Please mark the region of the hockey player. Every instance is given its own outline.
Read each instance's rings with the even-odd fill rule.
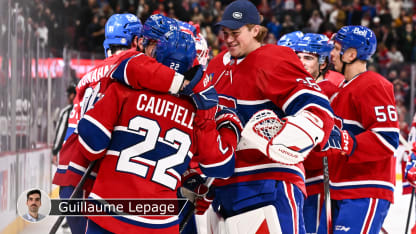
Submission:
[[[192,81],[184,92],[191,96],[195,103],[197,108],[187,99],[167,94],[145,90],[137,91],[118,83],[111,84],[105,93],[104,97],[95,104],[80,121],[78,128],[82,152],[90,160],[102,159],[98,173],[90,198],[95,199],[128,198],[158,198],[162,200],[176,197],[176,191],[181,183],[181,175],[187,168],[190,160],[194,157],[198,158],[200,168],[206,175],[224,178],[232,174],[234,166],[234,155],[223,154],[228,148],[235,147],[237,143],[236,137],[231,145],[225,144],[223,150],[219,147],[205,147],[217,145],[217,141],[224,142],[218,135],[214,118],[217,100],[209,81],[201,82],[192,89]],[[99,233],[108,231],[116,233],[178,233],[178,216],[156,216],[152,217],[136,216],[118,216],[108,217],[90,216],[86,233]],[[196,55],[194,42],[190,35],[179,31],[170,31],[161,36],[153,52],[157,60],[163,64],[172,65],[182,74],[191,67]],[[198,98],[197,88],[201,88],[208,99],[203,99]],[[148,35],[145,28],[144,35]],[[172,49],[172,53],[165,50]],[[107,189],[111,186],[116,189]]]
[[[294,45],[294,49],[305,68],[312,76],[312,77],[329,99],[338,89],[335,85],[324,78],[328,67],[329,60],[329,54],[332,49],[332,44],[327,43],[329,39],[325,35],[313,33],[307,33]],[[313,150],[304,162],[304,166],[306,171],[306,188],[308,197],[305,200],[303,211],[306,233],[317,233],[318,231],[321,215],[323,220],[326,220],[325,213],[322,208],[324,203],[324,194],[323,161],[321,156],[316,155]],[[328,167],[327,162],[325,162],[327,167]]]
[[[416,150],[416,113],[413,117],[413,119],[408,138],[408,143],[411,144],[411,149],[406,149],[411,152],[403,152],[403,154],[405,154],[407,158],[402,159],[403,185],[403,194],[411,194],[413,190],[416,186],[416,158],[415,154]],[[411,230],[411,234],[415,234],[416,232],[416,225],[415,223]]]
[[[225,9],[222,19],[218,24],[221,28],[227,48],[208,63],[206,74],[212,81],[219,95],[219,103],[224,106],[236,108],[244,119],[248,120],[258,111],[265,108],[273,110],[285,122],[282,128],[270,143],[281,150],[267,156],[258,150],[239,143],[236,154],[236,168],[232,177],[226,180],[215,180],[215,196],[212,206],[217,216],[225,219],[225,225],[229,233],[237,233],[250,230],[254,233],[258,231],[273,233],[305,233],[302,210],[305,193],[304,172],[302,162],[313,147],[323,147],[328,138],[333,126],[333,115],[327,97],[321,93],[319,88],[303,67],[293,50],[285,47],[274,45],[262,45],[263,39],[268,30],[260,25],[260,16],[254,4],[246,0],[238,0],[229,4]],[[291,165],[282,163],[281,159],[287,157],[286,152],[295,158]],[[310,133],[310,138],[301,132]],[[218,226],[222,226],[222,221],[218,220]],[[290,130],[288,126],[297,126]]]
[[[332,50],[332,46],[328,42],[329,38],[322,34],[311,33],[307,33],[299,40],[295,43],[294,49],[296,53],[301,61],[304,67],[312,76],[321,88],[328,97],[329,100],[333,94],[337,91],[337,87],[332,83],[325,79],[326,72],[328,68],[329,60],[328,60],[330,51]]]
[[[182,85],[184,79],[183,75],[159,63],[154,59],[143,54],[137,50],[141,33],[142,26],[137,17],[131,14],[115,14],[106,22],[106,40],[103,42],[106,53],[109,57],[86,74],[79,82],[77,88],[77,95],[74,101],[74,107],[71,113],[69,121],[69,127],[67,131],[67,137],[60,154],[61,155],[57,171],[54,176],[53,183],[60,186],[60,198],[69,198],[89,164],[89,161],[85,159],[79,150],[76,139],[77,135],[72,133],[76,128],[79,120],[87,109],[91,108],[96,99],[101,96],[109,82],[110,78],[107,74],[115,65],[119,64],[125,59],[134,56],[139,57],[135,65],[140,68],[137,73],[138,77],[143,77],[143,79],[134,81],[142,88],[150,88],[157,91],[177,93]],[[68,222],[73,233],[79,233],[84,231],[86,220],[81,217],[68,217]],[[92,172],[84,187],[87,193],[91,188],[97,172]],[[149,75],[153,75],[156,79],[148,79]],[[147,53],[151,53],[150,45]],[[82,197],[81,193],[75,197]],[[97,92],[92,91],[97,88]]]
[[[327,141],[334,148],[328,151],[329,169],[333,217],[333,233],[343,233],[347,231],[354,233],[379,233],[393,199],[395,180],[395,159],[393,155],[399,143],[398,117],[395,106],[395,102],[392,84],[382,76],[372,71],[367,71],[366,64],[375,51],[377,42],[373,31],[363,26],[344,26],[334,36],[334,48],[330,54],[331,61],[334,65],[335,70],[340,72],[345,76],[345,81],[331,103],[336,118],[335,123],[339,129],[331,133],[331,139],[338,139],[338,141]]]

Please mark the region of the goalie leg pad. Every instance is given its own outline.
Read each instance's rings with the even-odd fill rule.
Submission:
[[[260,208],[227,218],[225,221],[225,225],[227,234],[239,234],[243,233],[247,234],[262,233],[282,233],[279,220],[277,214],[276,208],[272,205],[268,205]]]
[[[201,230],[197,224],[198,229],[198,233],[226,234],[225,222],[223,217],[213,210],[213,209],[210,205],[210,207],[205,213],[207,221],[206,229]]]

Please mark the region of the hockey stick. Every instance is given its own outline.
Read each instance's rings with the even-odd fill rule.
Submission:
[[[190,207],[188,211],[185,216],[181,222],[179,226],[179,233],[182,233],[189,222],[194,214],[195,209],[195,205],[191,203],[190,202]],[[216,178],[208,177],[205,183],[204,184],[209,188],[212,184],[215,179]]]
[[[86,170],[84,174],[79,182],[72,193],[69,198],[70,199],[72,198],[82,190],[83,185],[84,185],[87,178],[90,174],[97,162],[97,160],[93,161],[92,161]],[[49,233],[50,234],[55,234],[62,222],[65,217],[66,216],[60,216],[56,221],[52,227]]]
[[[328,159],[326,155],[324,158],[323,156],[323,164],[324,192],[324,201],[325,207],[326,221],[327,233],[330,234],[332,233],[332,217],[331,204],[330,191],[329,178],[328,163]]]
[[[410,200],[410,203],[408,213],[406,225],[405,232],[405,234],[409,233],[408,232],[409,225],[410,219],[412,208],[414,198],[415,194],[415,189],[413,186]]]

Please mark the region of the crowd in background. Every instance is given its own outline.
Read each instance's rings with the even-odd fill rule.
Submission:
[[[416,15],[411,3],[400,0],[255,0],[254,3],[263,17],[262,25],[268,28],[269,32],[264,42],[274,44],[282,35],[296,30],[300,30],[305,33],[310,32],[326,34],[330,39],[332,34],[345,25],[361,25],[369,27],[375,32],[378,42],[377,52],[370,63],[369,69],[379,72],[394,84],[397,108],[401,121],[402,133],[406,138],[409,120],[408,107],[416,101],[410,101],[410,64],[416,60]],[[21,7],[21,12],[27,19],[24,25],[34,36],[39,38],[40,45],[49,49],[53,56],[61,57],[63,48],[80,51],[82,56],[88,59],[93,53],[95,58],[104,58],[102,43],[104,39],[104,28],[106,21],[112,14],[128,12],[135,14],[144,22],[152,14],[158,13],[184,21],[192,21],[200,25],[202,33],[207,40],[210,50],[211,58],[225,48],[219,29],[215,25],[221,18],[222,13],[225,7],[231,0],[96,0],[36,0],[32,1],[14,0],[12,4],[18,3]],[[0,41],[6,41],[7,31],[7,8],[2,8],[0,16]],[[7,44],[2,43],[0,51],[5,51]],[[3,7],[9,0],[1,0]]]

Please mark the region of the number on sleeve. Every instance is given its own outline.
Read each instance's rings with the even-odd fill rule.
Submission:
[[[382,106],[375,106],[374,108],[377,121],[382,122],[386,122],[387,120],[392,121],[397,121],[398,119],[398,117],[395,106],[391,105],[386,106],[388,107]]]
[[[300,82],[318,91],[321,91],[321,88],[319,86],[312,77],[307,77],[303,78],[297,78],[296,81],[299,82]]]

